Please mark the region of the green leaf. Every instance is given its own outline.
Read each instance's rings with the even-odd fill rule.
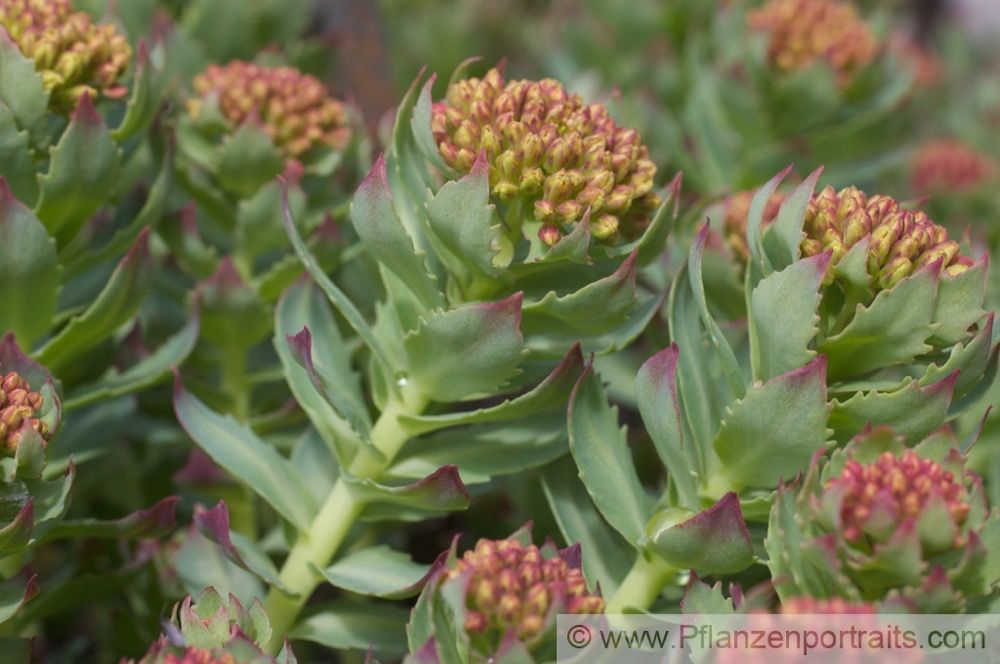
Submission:
[[[105,203],[118,182],[121,155],[101,117],[96,111],[88,94],[83,94],[68,126],[57,144],[52,150],[47,174],[38,176],[40,193],[34,211],[60,246],[64,246],[76,236],[82,226]]]
[[[394,550],[384,545],[379,545],[348,554],[330,566],[323,569],[313,566],[328,582],[336,587],[363,595],[393,599],[401,599],[418,594],[428,579],[433,569],[431,566],[414,563],[408,554]]]
[[[934,334],[935,327],[932,323],[935,299],[934,294],[940,276],[929,268],[922,268],[912,275],[903,279],[892,288],[878,293],[871,305],[864,307],[859,304],[850,323],[839,333],[822,341],[817,349],[829,357],[829,380],[835,381],[862,374],[881,368],[911,361],[916,357],[933,349],[925,342]]]
[[[272,323],[272,311],[245,282],[236,269],[231,256],[225,256],[219,263],[214,273],[207,279],[198,284],[195,297],[202,315],[201,338],[222,348],[234,352],[244,352],[269,335]]]
[[[833,583],[833,575],[827,575],[812,565],[803,552],[807,544],[806,534],[802,531],[808,522],[804,523],[797,513],[797,492],[795,487],[782,487],[778,492],[771,511],[764,545],[769,557],[768,564],[775,590],[782,601],[794,596],[805,594],[810,596],[822,598],[830,596]]]
[[[180,424],[192,439],[217,463],[256,492],[281,515],[302,531],[308,528],[316,511],[313,497],[305,489],[305,484],[289,462],[270,445],[259,438],[251,430],[228,415],[224,416],[217,414],[184,388],[178,373],[174,390],[174,408]]]
[[[173,152],[172,147],[165,151],[159,172],[150,189],[145,203],[129,224],[115,233],[110,240],[99,248],[92,249],[75,258],[66,268],[67,276],[79,275],[104,262],[125,252],[145,228],[157,229],[164,216],[173,181]]]
[[[592,584],[599,582],[606,597],[612,596],[626,576],[636,551],[620,537],[615,530],[608,528],[578,476],[575,464],[567,458],[545,466],[542,475],[542,485],[546,499],[566,543],[580,543],[583,552],[582,565],[587,580]]]
[[[276,311],[274,345],[292,393],[330,449],[334,451],[341,465],[352,457],[359,433],[369,430],[371,424],[366,422],[357,429],[353,429],[346,418],[319,392],[305,367],[297,361],[289,345],[289,337],[307,328],[319,341],[311,351],[311,360],[317,373],[330,377],[329,382],[336,383],[347,398],[361,404],[360,380],[352,368],[348,347],[341,335],[329,306],[322,293],[312,282],[301,280],[292,285],[279,300]]]
[[[15,578],[0,584],[0,625],[12,619],[20,608],[35,596],[40,591],[36,581],[37,575],[33,575],[26,584]],[[5,645],[0,641],[0,652],[7,652],[1,647]],[[0,662],[4,661],[0,654]]]
[[[827,252],[794,263],[780,271],[770,274],[758,283],[750,298],[749,327],[753,379],[767,381],[774,377],[802,366],[813,359],[817,353],[809,347],[818,332],[819,317],[817,313],[821,298],[820,286],[832,254]]]
[[[822,165],[808,176],[781,205],[778,213],[768,233],[763,236],[764,247],[771,264],[775,270],[783,270],[797,261],[800,255],[800,246],[804,237],[803,228],[805,216],[817,182],[823,170]]]
[[[265,184],[281,174],[285,166],[285,160],[261,125],[259,119],[251,118],[242,124],[234,133],[223,139],[222,144],[218,151],[215,175],[221,185],[241,198],[247,198],[253,195]]]
[[[121,143],[148,127],[153,120],[159,104],[160,88],[157,74],[154,70],[149,51],[144,40],[140,39],[138,44],[135,60],[135,70],[132,86],[132,93],[127,103],[125,115],[117,129],[112,132],[112,137],[116,142]]]
[[[408,359],[409,379],[426,395],[437,402],[452,402],[481,393],[489,393],[504,385],[508,379],[516,375],[524,353],[522,336],[519,330],[523,295],[519,292],[501,301],[470,305],[447,311],[432,311],[417,328],[404,337],[403,344]]]
[[[181,547],[173,559],[177,574],[185,592],[190,595],[197,596],[208,586],[212,586],[221,594],[227,596],[231,593],[245,604],[251,603],[255,597],[264,597],[264,588],[257,576],[246,571],[228,559],[223,553],[220,547],[203,535],[192,525],[183,538]]]
[[[409,609],[382,603],[362,603],[346,600],[337,601],[317,607],[314,612],[300,620],[288,635],[291,639],[309,641],[334,649],[350,649],[366,651],[372,646],[377,653],[401,654],[406,652],[405,626],[409,617]]]
[[[35,166],[30,145],[30,136],[28,132],[19,128],[12,113],[1,97],[0,100],[0,177],[5,178],[16,196],[23,201],[33,202],[37,197],[38,191]]]
[[[597,507],[608,523],[632,544],[637,545],[643,536],[645,524],[648,518],[647,500],[639,481],[626,439],[626,428],[618,425],[618,409],[608,405],[600,379],[592,367],[588,367],[578,381],[570,400],[568,419],[570,447],[582,480]]]
[[[0,176],[0,303],[0,330],[12,331],[27,348],[49,329],[52,318],[56,310],[60,273],[55,243],[48,235],[44,226],[31,211],[15,198],[4,180]]]
[[[69,507],[69,495],[75,479],[75,468],[71,463],[65,474],[51,481],[47,481],[40,479],[25,479],[24,483],[33,499],[33,513],[34,525],[32,533],[34,540],[43,538],[62,519]]]
[[[434,239],[441,245],[438,251],[439,257],[454,273],[471,275],[473,279],[493,279],[503,274],[512,257],[512,253],[498,262],[502,249],[503,235],[500,224],[495,223],[495,206],[489,203],[489,187],[488,168],[485,153],[481,151],[469,174],[456,181],[447,182],[427,204],[427,219]]]
[[[722,583],[718,580],[714,586],[709,586],[698,578],[697,574],[692,573],[680,606],[683,614],[733,615],[735,611],[732,599],[724,597],[722,590]]]
[[[671,485],[677,493],[681,505],[692,510],[698,509],[701,503],[697,489],[698,478],[703,472],[701,460],[694,440],[685,444],[676,376],[680,351],[676,343],[651,358],[642,365],[635,380],[635,390],[639,412],[661,460],[669,473]]]
[[[983,380],[988,367],[990,357],[994,319],[995,313],[991,312],[974,337],[966,343],[956,343],[951,349],[947,360],[939,368],[936,363],[931,363],[925,373],[919,380],[920,386],[926,386],[945,378],[957,369],[961,372],[955,385],[954,395],[958,397],[967,394]]]
[[[773,489],[783,479],[791,479],[808,468],[812,455],[827,447],[827,424],[826,357],[820,356],[806,366],[778,376],[763,384],[756,383],[743,399],[737,400],[727,409],[713,446],[722,463],[721,472],[739,488]]]
[[[148,229],[142,231],[130,250],[117,265],[104,288],[82,314],[74,317],[52,338],[33,355],[36,359],[56,372],[69,361],[90,350],[107,339],[120,327],[132,318],[144,300],[152,282],[154,272],[147,241],[149,233]]]
[[[382,154],[355,194],[351,208],[351,218],[355,229],[368,251],[376,261],[397,275],[414,293],[426,309],[440,306],[444,303],[434,277],[428,273],[424,260],[424,253],[416,251],[411,238],[396,212],[387,176],[385,158]]]
[[[933,322],[939,325],[934,331],[933,340],[936,344],[947,346],[963,340],[967,337],[970,326],[982,319],[986,312],[982,309],[986,292],[987,260],[985,255],[977,263],[964,272],[953,277],[943,272],[937,285],[937,299],[935,304]]]
[[[543,465],[564,454],[568,449],[566,430],[565,406],[557,411],[519,417],[510,421],[449,429],[408,442],[388,472],[395,477],[421,478],[444,464],[456,464],[464,484],[484,483],[497,476],[512,474]]]
[[[431,129],[432,111],[432,88],[437,76],[433,73],[425,83],[412,109],[412,117],[410,122],[413,139],[423,156],[436,168],[443,173],[447,173],[451,171],[441,155]]]
[[[523,418],[564,405],[576,382],[584,365],[583,356],[578,342],[569,351],[557,366],[544,380],[531,390],[517,397],[505,400],[497,405],[471,411],[457,412],[438,415],[401,415],[398,419],[403,428],[412,435],[417,435],[447,427],[505,421]]]
[[[188,318],[184,328],[166,340],[152,353],[124,371],[120,372],[113,368],[98,380],[75,389],[63,403],[64,410],[70,410],[138,391],[156,384],[168,377],[172,366],[178,366],[186,359],[193,349],[197,340],[200,326],[198,314],[196,310]]]
[[[740,572],[754,562],[751,538],[740,509],[740,501],[735,492],[729,492],[710,508],[680,523],[669,517],[665,520],[659,520],[656,515],[651,519],[648,531],[648,547],[673,567],[685,567],[715,574],[726,574]]]
[[[230,531],[228,509],[224,501],[220,500],[216,507],[208,511],[196,505],[194,523],[201,533],[219,546],[228,559],[243,569],[253,574],[271,586],[292,597],[299,597],[296,593],[292,592],[281,580],[273,562],[260,550],[254,541],[238,533]]]
[[[739,364],[731,347],[721,330],[709,311],[702,276],[702,258],[709,229],[709,224],[705,223],[702,227],[695,241],[690,248],[688,259],[688,277],[701,319],[719,356],[725,377],[733,396],[738,399],[742,398],[746,392]]]
[[[16,485],[9,483],[4,487],[0,487],[0,544],[0,556],[5,556],[19,552],[26,548],[32,536],[34,523],[34,509],[33,500],[25,489],[23,483]],[[10,511],[14,512],[10,521],[5,523]]]
[[[613,274],[593,282],[576,291],[560,297],[554,291],[550,291],[539,301],[526,304],[523,308],[522,330],[526,334],[553,332],[570,337],[600,334],[626,321],[632,311],[637,300],[636,283],[636,268],[637,252],[632,252]]]
[[[307,271],[327,296],[333,305],[368,347],[389,376],[394,376],[397,368],[390,362],[387,354],[360,312],[351,300],[337,287],[310,253],[298,232],[292,219],[286,193],[283,202],[283,217],[285,228],[295,250]]]
[[[748,284],[755,285],[757,281],[749,278],[753,273],[761,278],[773,272],[773,268],[765,251],[762,239],[763,219],[767,204],[779,185],[791,171],[793,167],[790,165],[757,190],[750,203],[747,220],[747,241],[750,257],[748,264]]]
[[[175,527],[175,509],[180,496],[171,496],[161,500],[150,508],[139,510],[119,519],[113,520],[85,519],[65,520],[54,526],[45,537],[46,541],[65,538],[85,538],[140,539],[155,538],[171,533]]]
[[[442,512],[466,509],[471,501],[469,494],[461,480],[455,465],[446,465],[419,481],[405,486],[394,487],[383,485],[369,479],[361,479],[348,475],[343,475],[349,490],[355,499],[366,504],[366,511],[375,505],[401,506],[427,512]]]
[[[935,383],[924,387],[915,379],[909,380],[902,388],[889,392],[873,390],[867,393],[859,391],[842,402],[834,399],[828,424],[834,431],[834,437],[839,442],[845,442],[858,433],[868,424],[875,426],[888,425],[914,445],[943,424],[948,413],[959,372],[955,371]]]
[[[35,70],[33,61],[23,56],[17,46],[5,30],[0,32],[0,98],[12,114],[18,127],[31,133],[33,143],[39,144],[46,119],[50,95],[45,91],[41,77]]]

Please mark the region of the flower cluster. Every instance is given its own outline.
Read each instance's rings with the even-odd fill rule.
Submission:
[[[994,177],[997,172],[996,164],[990,157],[975,150],[961,142],[951,139],[940,139],[925,143],[917,152],[912,161],[912,172],[911,181],[914,190],[920,193],[937,192],[959,192],[973,189]]]
[[[290,67],[269,68],[241,61],[234,61],[224,66],[213,65],[194,79],[194,88],[200,98],[189,101],[189,112],[197,117],[207,96],[217,93],[219,108],[226,121],[236,128],[251,119],[259,120],[279,151],[290,159],[300,159],[313,148],[343,149],[350,138],[350,130],[346,125],[345,104],[329,96],[320,80]]]
[[[193,647],[188,647],[179,652],[164,651],[160,653],[152,653],[143,660],[143,664],[238,664],[238,660],[230,653],[222,651],[205,649]]]
[[[731,195],[725,200],[724,225],[723,231],[728,245],[737,259],[744,263],[749,259],[749,249],[747,243],[747,220],[754,191],[741,191]],[[762,228],[773,222],[785,198],[783,194],[775,193],[766,203],[762,221]]]
[[[20,430],[25,422],[47,440],[49,433],[48,425],[36,416],[43,406],[43,396],[38,392],[33,392],[27,382],[17,372],[11,371],[2,377],[0,384],[0,449],[12,453],[16,450],[22,435]]]
[[[95,24],[86,13],[75,11],[71,0],[0,0],[0,25],[5,29],[24,56],[32,60],[42,79],[44,88],[51,94],[51,102],[54,109],[65,112],[74,108],[78,100],[85,94],[95,97],[99,94],[109,98],[120,98],[126,93],[125,88],[117,83],[128,67],[132,53],[129,43],[111,24]]]
[[[768,57],[775,67],[787,71],[804,68],[819,60],[824,60],[830,64],[842,86],[848,83],[855,72],[871,63],[879,51],[879,45],[866,23],[859,17],[851,4],[834,0],[772,0],[763,7],[748,14],[750,28],[769,32]]]
[[[782,602],[778,612],[784,614],[821,615],[872,614],[877,613],[875,606],[869,603],[852,603],[838,597],[827,599],[818,599],[811,597],[792,597]]]
[[[852,186],[838,192],[828,186],[812,198],[806,213],[804,229],[807,236],[801,247],[804,256],[813,256],[831,250],[832,256],[826,278],[828,284],[833,280],[833,268],[854,245],[866,238],[870,239],[867,260],[868,274],[878,288],[888,289],[920,268],[939,260],[943,271],[952,276],[962,273],[974,264],[973,260],[960,254],[959,243],[948,239],[947,230],[934,223],[924,212],[903,209],[895,199],[885,195],[869,196]]]
[[[481,633],[493,628],[503,633],[512,629],[520,640],[528,640],[537,635],[545,628],[547,615],[558,600],[565,602],[565,612],[576,614],[595,614],[604,612],[604,601],[600,596],[588,593],[585,580],[580,569],[571,568],[566,561],[558,557],[546,560],[538,547],[534,545],[525,546],[515,539],[478,541],[474,550],[468,551],[447,574],[447,580],[466,574],[470,575],[467,597],[468,610],[464,627],[470,633]]]
[[[505,203],[531,204],[535,219],[543,224],[538,236],[548,245],[554,245],[562,235],[562,227],[579,221],[589,208],[592,235],[600,240],[615,241],[621,236],[634,237],[645,227],[661,199],[653,190],[656,169],[637,131],[618,126],[602,104],[584,105],[578,95],[571,95],[554,79],[505,81],[499,69],[491,69],[484,77],[457,81],[449,87],[445,101],[433,105],[432,130],[444,161],[457,171],[468,174],[481,150],[489,162],[489,182],[493,194]]]
[[[934,503],[943,509],[958,528],[964,524],[970,512],[967,492],[962,480],[933,460],[921,457],[911,449],[898,458],[890,451],[883,452],[874,463],[864,465],[853,459],[847,461],[839,476],[828,481],[827,488],[841,495],[840,525],[844,538],[851,543],[866,541],[885,542],[894,534],[901,523],[918,520]],[[964,545],[964,540],[957,530],[951,547],[956,549]]]

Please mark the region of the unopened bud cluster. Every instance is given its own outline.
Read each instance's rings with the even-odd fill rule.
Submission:
[[[747,242],[747,222],[750,205],[755,192],[749,191],[743,191],[732,194],[725,201],[724,232],[726,241],[734,256],[745,264],[749,257],[749,250]],[[762,220],[762,229],[774,221],[785,198],[784,194],[774,193],[766,204]]]
[[[790,598],[781,603],[778,613],[782,614],[793,615],[797,614],[801,615],[820,614],[826,615],[875,614],[877,608],[871,603],[853,603],[838,597],[827,599],[820,599],[804,596]]]
[[[974,262],[961,254],[958,243],[948,239],[947,231],[929,219],[925,212],[903,209],[895,199],[884,195],[869,196],[854,187],[848,187],[837,192],[828,186],[813,197],[806,212],[804,230],[807,236],[800,247],[804,256],[814,256],[830,249],[832,253],[825,284],[833,280],[833,268],[852,246],[870,236],[866,270],[877,288],[888,289],[920,268],[940,260],[942,271],[950,276],[966,271]]]
[[[973,189],[993,178],[997,172],[996,163],[989,157],[956,140],[950,139],[940,139],[925,143],[917,152],[912,161],[912,186],[918,193],[939,192],[959,192]]]
[[[493,540],[478,540],[474,550],[466,552],[453,569],[448,572],[447,578],[452,579],[466,573],[471,573],[467,595],[467,612],[465,628],[470,633],[480,633],[492,629],[505,633],[511,629],[520,640],[529,640],[543,630],[549,610],[561,599],[565,604],[564,612],[576,614],[596,614],[604,612],[605,602],[600,596],[588,593],[585,580],[580,569],[571,568],[561,557],[545,560],[539,548],[534,545],[525,546],[513,539]]]
[[[752,29],[766,31],[770,34],[768,57],[775,67],[787,71],[808,67],[817,60],[824,60],[829,63],[841,85],[848,83],[856,71],[865,67],[875,58],[879,50],[879,45],[868,26],[858,15],[852,4],[836,0],[772,0],[761,8],[748,14],[748,22]]]
[[[482,150],[489,164],[489,183],[493,194],[507,204],[519,199],[533,206],[534,218],[543,224],[538,236],[550,247],[558,241],[565,226],[578,222],[589,208],[592,236],[611,242],[622,236],[633,237],[643,230],[661,200],[653,190],[656,169],[637,131],[618,126],[601,104],[584,105],[578,95],[570,95],[559,82],[551,79],[536,81],[519,80],[506,82],[498,69],[491,69],[484,77],[457,81],[449,87],[445,101],[433,105],[432,130],[444,161],[459,172],[468,173]]]
[[[0,379],[0,449],[10,453],[15,452],[22,437],[21,428],[25,423],[47,440],[49,433],[48,426],[36,417],[43,404],[43,396],[38,392],[31,391],[29,384],[16,372],[10,371]]]
[[[181,655],[177,655],[170,653],[166,654],[159,664],[238,664],[238,660],[230,653],[221,653],[217,655],[209,650],[199,648],[189,647]]]
[[[126,71],[133,52],[127,40],[110,24],[95,24],[86,13],[74,10],[72,0],[0,0],[0,23],[25,57],[32,60],[42,79],[44,89],[50,93],[53,108],[63,111],[71,110],[85,93],[96,99],[99,93],[108,98],[120,98],[127,91],[116,82]]]
[[[900,458],[888,451],[882,453],[874,463],[863,465],[852,459],[848,460],[839,476],[829,481],[827,487],[843,493],[840,514],[842,535],[849,542],[855,543],[867,538],[880,542],[886,542],[904,521],[916,522],[933,503],[937,502],[944,506],[953,523],[957,526],[964,524],[970,511],[967,492],[962,480],[933,460],[923,458],[912,450],[906,450]],[[952,548],[964,546],[964,539],[956,533]]]
[[[218,104],[223,117],[235,128],[252,119],[258,120],[277,148],[288,158],[300,159],[313,148],[342,149],[350,138],[350,129],[345,125],[346,115],[343,103],[329,96],[320,80],[290,67],[269,68],[242,61],[234,61],[224,66],[213,65],[194,79],[194,89],[201,98],[213,93],[218,95]],[[197,117],[203,102],[202,98],[189,102],[189,111]]]

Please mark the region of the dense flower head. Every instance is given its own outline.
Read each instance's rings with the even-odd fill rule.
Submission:
[[[236,659],[231,653],[223,653],[217,654],[210,650],[192,647],[189,647],[180,655],[169,653],[162,660],[162,664],[238,664]]]
[[[22,435],[20,430],[25,422],[47,440],[49,432],[47,424],[36,417],[43,404],[43,397],[41,393],[32,391],[28,383],[17,372],[11,371],[2,376],[0,383],[0,449],[10,452],[15,452]]]
[[[885,195],[869,196],[854,187],[847,187],[838,192],[829,186],[814,196],[806,212],[804,230],[807,236],[801,247],[804,256],[813,256],[830,250],[832,255],[826,279],[828,284],[833,278],[833,268],[853,245],[870,236],[867,264],[868,273],[877,288],[888,289],[920,268],[940,260],[942,270],[948,275],[958,275],[974,264],[973,260],[960,254],[959,244],[949,238],[946,230],[929,219],[925,212],[904,209],[895,199]]]
[[[127,69],[132,53],[129,43],[111,24],[95,24],[86,13],[74,10],[72,0],[0,0],[0,25],[5,29],[24,56],[32,60],[42,79],[45,90],[50,91],[53,108],[63,111],[71,110],[85,93],[95,98],[100,94],[109,98],[120,98],[127,91],[117,82]]]
[[[472,551],[467,551],[446,577],[452,579],[466,573],[471,574],[467,595],[468,611],[465,624],[466,631],[477,633],[494,628],[504,633],[512,629],[519,639],[526,640],[538,635],[546,626],[546,617],[555,603],[561,599],[565,604],[565,612],[576,614],[595,614],[604,612],[605,602],[599,595],[589,593],[581,570],[570,566],[560,557],[545,560],[540,549],[534,545],[525,546],[515,539],[495,540],[480,539]]]
[[[847,84],[855,72],[871,63],[879,51],[879,45],[867,24],[860,18],[852,4],[836,0],[772,0],[761,8],[747,14],[750,28],[769,32],[768,58],[775,67],[787,71],[804,68],[819,60],[827,61],[834,71],[840,84]]]
[[[874,463],[863,465],[853,459],[848,460],[838,477],[828,481],[827,486],[843,493],[840,514],[842,534],[848,542],[856,543],[865,538],[884,541],[891,537],[900,523],[907,521],[915,522],[934,503],[943,503],[954,524],[962,526],[970,513],[967,490],[961,479],[933,460],[922,457],[912,450],[907,450],[899,457],[888,451],[882,453]],[[963,538],[957,534],[952,547],[959,548],[964,544]]]
[[[553,245],[562,235],[562,227],[579,221],[589,208],[592,236],[606,241],[635,236],[648,224],[651,213],[659,206],[660,198],[653,190],[656,169],[637,131],[619,126],[601,104],[584,105],[579,95],[570,95],[559,82],[551,79],[505,81],[502,73],[494,67],[481,79],[473,77],[455,82],[449,87],[445,101],[433,105],[432,130],[441,154],[448,166],[468,174],[481,150],[489,163],[489,181],[493,194],[506,204],[520,200],[532,206],[534,217],[544,225],[538,234],[546,244]]]
[[[288,158],[299,159],[314,148],[343,149],[350,138],[350,130],[346,125],[346,114],[344,104],[329,95],[319,79],[290,67],[270,68],[238,60],[222,66],[213,65],[194,79],[194,90],[203,98],[213,93],[218,95],[218,104],[223,117],[235,128],[252,118],[258,119],[279,150]],[[192,115],[198,115],[204,99],[195,99],[188,104]]]
[[[747,243],[747,220],[754,191],[741,191],[733,194],[725,200],[724,233],[726,241],[736,257],[744,264],[749,258],[749,249]],[[767,201],[762,220],[762,228],[773,222],[785,198],[784,194],[776,193]]]
[[[973,189],[994,177],[997,171],[996,163],[988,156],[973,149],[962,142],[952,139],[938,139],[923,144],[913,157],[911,182],[914,190],[919,193],[940,192],[959,192]]]

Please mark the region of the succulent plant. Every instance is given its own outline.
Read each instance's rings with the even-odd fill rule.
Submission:
[[[748,23],[751,29],[769,33],[768,56],[773,65],[779,69],[787,71],[804,68],[819,60],[827,62],[834,71],[841,85],[846,85],[857,71],[871,63],[881,48],[871,30],[859,16],[851,3],[840,0],[771,0],[762,7],[748,12]]]
[[[0,24],[24,56],[32,60],[41,77],[44,89],[50,96],[51,106],[57,111],[69,114],[82,97],[117,99],[127,95],[128,89],[119,83],[131,61],[132,49],[126,38],[110,23],[95,24],[87,13],[75,10],[72,0],[3,0],[0,4]]]
[[[474,77],[456,81],[449,86],[445,100],[432,106],[432,131],[445,164],[461,174],[470,173],[481,150],[488,164],[490,193],[517,212],[523,211],[542,224],[537,233],[544,243],[552,247],[589,211],[592,237],[608,242],[639,237],[662,200],[653,189],[656,169],[636,130],[620,127],[601,104],[584,105],[579,96],[570,94],[554,79],[505,81],[502,71],[493,67],[482,79]],[[517,214],[511,214],[507,224],[517,224]],[[519,226],[508,229],[514,234]]]
[[[35,431],[46,442],[51,436],[49,425],[39,417],[43,410],[45,399],[39,391],[33,391],[27,381],[15,371],[8,371],[0,381],[0,452],[15,454],[23,434],[21,430],[23,425]]]
[[[1000,515],[988,508],[979,477],[964,468],[964,455],[952,432],[944,427],[911,448],[887,426],[866,429],[826,460],[818,457],[801,482],[782,488],[772,510],[766,543],[772,577],[783,602],[800,596],[824,599],[839,597],[852,602],[877,602],[892,598],[923,613],[947,613],[975,609],[1000,583],[996,562],[1000,553],[989,545],[1000,531]]]
[[[486,662],[497,656],[519,652],[531,662],[531,653],[549,646],[557,614],[599,614],[604,612],[604,601],[598,593],[589,592],[580,565],[580,546],[559,550],[550,542],[540,547],[530,543],[530,529],[524,528],[508,538],[501,540],[479,540],[473,549],[458,557],[454,546],[445,555],[440,568],[426,585],[416,605],[408,629],[411,662],[435,661],[439,654],[454,649],[467,653],[463,662]],[[437,621],[436,615],[449,615],[447,626]]]
[[[225,600],[213,587],[206,587],[196,600],[189,596],[175,606],[165,633],[158,638],[137,664],[277,664],[293,664],[296,660],[287,644],[276,659],[263,653],[260,648],[271,636],[270,624],[259,601],[255,599],[249,610],[232,594]]]
[[[945,138],[929,141],[921,145],[911,159],[911,185],[917,193],[960,193],[975,189],[985,184],[997,175],[997,163],[986,154],[978,151],[958,140]]]

